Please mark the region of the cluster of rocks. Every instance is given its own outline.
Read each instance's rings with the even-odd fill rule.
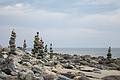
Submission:
[[[120,59],[112,59],[111,50],[111,46],[108,50],[107,58],[105,58],[102,56],[96,57],[92,57],[89,55],[79,56],[81,55],[75,55],[63,54],[53,53],[52,44],[50,44],[50,52],[48,52],[47,46],[46,44],[44,48],[44,43],[42,39],[43,38],[39,38],[39,33],[38,31],[36,37],[35,35],[34,44],[34,48],[33,48],[31,53],[29,53],[26,51],[27,43],[26,45],[26,40],[24,40],[23,47],[21,48],[16,48],[15,42],[16,36],[16,34],[13,30],[12,32],[9,43],[9,48],[0,48],[0,80],[94,80],[108,80],[111,78],[111,80],[119,80],[119,78],[120,76],[115,76],[115,75],[111,77],[111,76],[103,77],[99,79],[93,76],[87,75],[86,72],[91,72],[97,74],[101,74],[101,70],[120,70]],[[87,66],[86,68],[83,66]],[[117,78],[115,79],[112,78]]]
[[[10,47],[9,45],[10,49],[10,54],[15,54],[15,53],[16,47],[15,49],[16,45],[15,43],[16,37],[16,32],[15,34],[14,29],[11,34],[10,40],[9,43]]]

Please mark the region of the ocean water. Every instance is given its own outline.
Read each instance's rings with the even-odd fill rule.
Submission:
[[[108,51],[107,50],[109,49],[105,48],[55,48],[53,49],[55,53],[67,54],[71,54],[74,55],[72,54],[85,55],[98,56],[102,56],[106,57]],[[120,58],[120,48],[112,48],[112,52],[111,50],[112,56],[114,58]],[[31,52],[31,48],[30,48],[26,50],[30,51],[28,52]]]
[[[107,50],[109,49],[105,48],[54,48],[54,52],[59,53],[72,54],[86,55],[97,56],[102,56],[106,57],[108,51]],[[112,52],[112,57],[116,58],[120,58],[120,48],[112,48],[111,54]]]

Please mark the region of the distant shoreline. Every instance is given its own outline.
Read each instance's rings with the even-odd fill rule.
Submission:
[[[54,52],[55,53],[68,54],[75,55],[73,54],[82,55],[80,56],[85,55],[90,55],[94,57],[102,56],[106,57],[107,52],[107,48],[53,48]],[[112,54],[113,58],[120,58],[120,48],[112,48]],[[28,48],[28,51],[31,51],[32,48]]]

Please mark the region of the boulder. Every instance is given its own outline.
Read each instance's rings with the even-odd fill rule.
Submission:
[[[18,79],[21,80],[33,80],[34,76],[34,73],[30,72],[18,72]]]
[[[73,69],[74,67],[74,66],[68,63],[67,63],[63,65],[63,67],[69,69]]]
[[[47,71],[43,73],[44,80],[55,80],[57,77],[56,73],[48,71]]]
[[[23,80],[25,80],[26,73],[24,72],[18,72],[18,79]]]
[[[4,61],[0,64],[2,64],[1,70],[7,74],[8,75],[12,75],[11,71],[12,72],[16,72],[15,64],[14,63],[13,59],[6,58],[5,61]]]
[[[48,61],[50,62],[46,62],[45,65],[48,66],[53,66],[57,65],[57,62],[55,61]]]
[[[88,62],[91,61],[91,56],[89,55],[85,55],[80,57],[82,58],[82,59]]]
[[[104,80],[120,80],[120,76],[114,75],[110,76],[107,76],[101,79]]]
[[[80,61],[80,64],[83,65],[90,65],[90,63],[86,61],[82,60],[84,61]]]
[[[56,80],[73,80],[67,77],[62,75],[58,75]]]
[[[0,70],[0,80],[6,80],[8,76],[8,75],[3,72]]]
[[[33,75],[31,74],[26,74],[25,79],[26,80],[33,80],[32,77],[33,79]]]
[[[42,67],[38,66],[39,65],[34,65],[31,70],[35,73],[33,74],[37,73],[42,74]]]
[[[106,65],[108,66],[110,70],[116,70],[120,69],[120,66],[114,63],[111,63]]]
[[[66,72],[68,73],[61,73],[61,75],[63,75],[71,79],[73,79],[76,75],[77,74],[70,72]]]
[[[44,80],[44,79],[43,75],[36,73],[35,75],[34,73],[33,80]]]
[[[1,49],[3,50],[1,51],[5,52],[9,52],[10,50],[10,49],[6,47]]]
[[[78,76],[73,79],[75,80],[90,80],[90,79],[84,76],[80,77],[82,76]]]

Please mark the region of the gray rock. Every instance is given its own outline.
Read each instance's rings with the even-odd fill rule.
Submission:
[[[101,70],[96,68],[92,70],[95,72],[93,73],[97,73],[101,74]]]
[[[18,72],[18,79],[23,80],[33,80],[33,78],[34,74],[30,72]]]
[[[107,67],[103,65],[97,64],[96,63],[96,68],[103,70],[105,70]]]
[[[7,75],[3,72],[0,70],[0,79],[3,80],[7,79],[8,75]]]
[[[120,68],[120,66],[114,63],[111,63],[106,65],[108,66],[110,70],[116,70]]]
[[[91,60],[91,56],[89,55],[85,55],[80,57],[82,58],[82,59],[88,62]]]
[[[1,70],[4,72],[9,75],[12,75],[11,72],[16,72],[16,70],[13,59],[6,58],[4,62],[4,59],[1,63],[2,65],[1,66]]]
[[[54,80],[58,77],[52,74],[45,74],[43,75],[44,79],[45,80]]]
[[[66,72],[68,73],[61,73],[61,75],[63,75],[71,79],[72,79],[77,75],[71,72]]]
[[[36,73],[37,74],[33,74],[35,75],[34,78],[38,80],[44,80],[43,75]]]
[[[18,72],[18,78],[21,80],[25,80],[26,76],[26,73],[24,72]]]
[[[90,65],[90,63],[86,61],[80,61],[80,64],[83,65]]]
[[[77,76],[79,77],[74,78],[74,80],[90,80],[90,79],[84,76],[80,77],[82,76]]]
[[[107,76],[101,79],[104,80],[120,80],[120,76],[114,75],[112,76]]]
[[[48,61],[50,62],[46,62],[45,65],[48,66],[55,66],[55,61]]]
[[[62,75],[58,75],[58,78],[55,80],[73,80],[67,77]]]
[[[31,70],[35,73],[33,74],[37,73],[42,74],[42,70],[41,67],[40,67],[36,65],[34,65]]]
[[[68,63],[67,63],[63,65],[63,67],[69,69],[73,69],[74,67],[74,66]]]
[[[30,74],[26,74],[25,79],[26,80],[32,80],[32,75]]]

